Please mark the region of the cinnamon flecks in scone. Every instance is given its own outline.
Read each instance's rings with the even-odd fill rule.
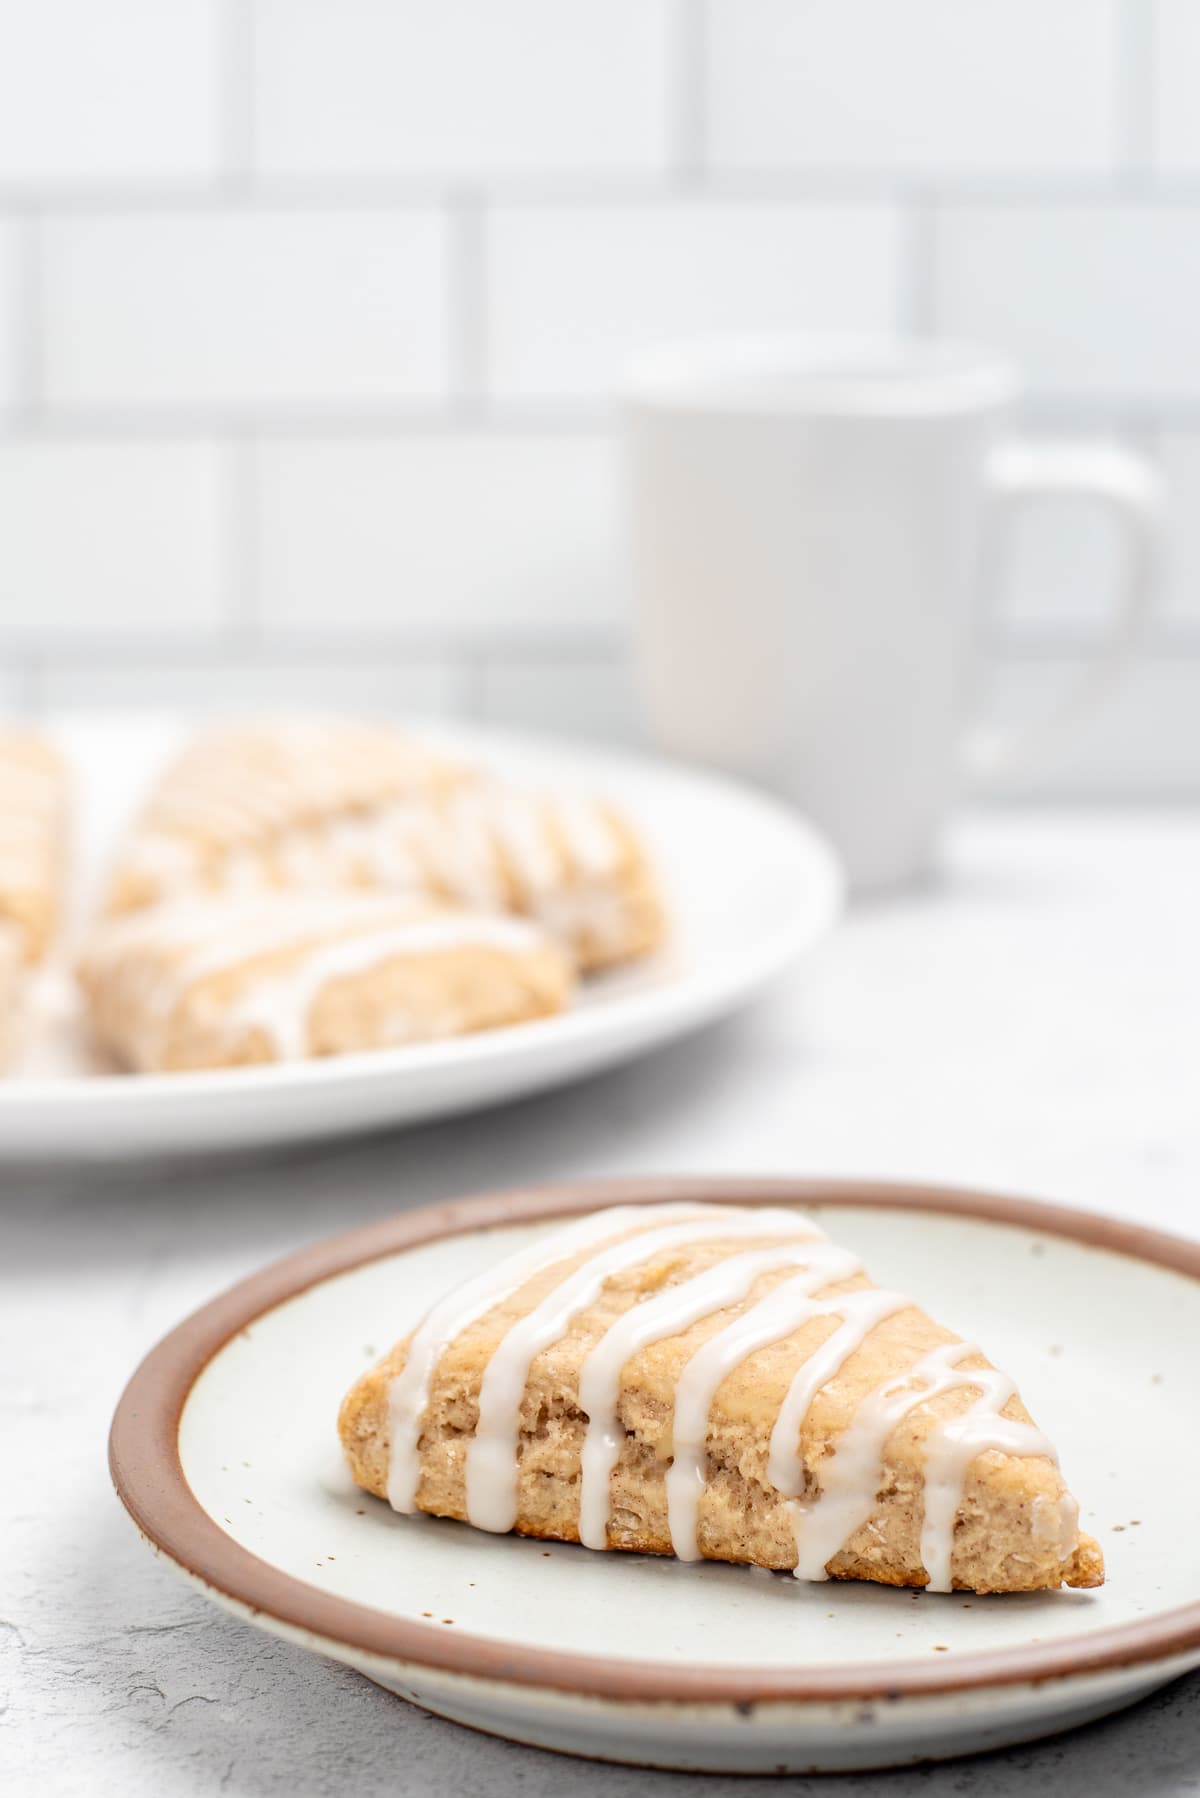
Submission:
[[[42,960],[58,928],[66,863],[69,808],[69,777],[64,763],[54,749],[36,733],[22,728],[0,726],[0,921],[12,927],[19,938],[22,959],[29,964]]]
[[[200,735],[165,774],[119,858],[110,889],[110,910],[123,913],[187,893],[344,886],[411,894],[534,918],[559,937],[584,972],[636,958],[659,946],[665,930],[662,906],[649,857],[635,829],[619,810],[584,795],[533,793],[444,755],[386,726],[323,718],[286,717],[219,726]]]
[[[534,1019],[562,1010],[570,994],[572,972],[560,948],[540,928],[518,918],[477,914],[410,898],[337,891],[275,892],[185,900],[101,924],[85,950],[78,970],[95,1038],[127,1066],[143,1071],[214,1068],[425,1042]]]
[[[896,1585],[1002,1593],[1101,1584],[1104,1564],[1098,1544],[1078,1530],[1078,1507],[1061,1478],[1053,1445],[1035,1428],[1010,1381],[902,1294],[875,1287],[854,1254],[836,1247],[801,1212],[679,1204],[611,1209],[552,1230],[451,1293],[346,1396],[338,1425],[355,1481],[399,1510],[457,1518],[481,1527],[610,1548],[753,1563],[810,1578],[858,1578]]]

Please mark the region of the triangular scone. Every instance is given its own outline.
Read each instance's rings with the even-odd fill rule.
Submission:
[[[525,920],[434,905],[427,901],[335,890],[331,892],[264,892],[246,897],[193,898],[101,924],[86,948],[78,968],[94,1035],[121,1063],[142,1071],[210,1068],[323,1055],[435,1040],[529,1020],[561,1010],[570,995],[572,972],[560,947],[543,930]]]
[[[108,908],[112,913],[136,910],[190,893],[323,884],[341,837],[344,846],[354,824],[397,807],[424,802],[471,778],[468,772],[386,726],[305,715],[288,715],[217,724],[196,734],[170,764],[154,788],[118,858],[109,886]]]
[[[449,1294],[402,1343],[357,1382],[341,1406],[339,1433],[356,1482],[397,1508],[465,1520],[484,1528],[629,1550],[753,1563],[810,1578],[860,1578],[888,1584],[993,1592],[1099,1585],[1104,1577],[1100,1547],[1078,1529],[1078,1508],[1062,1480],[1051,1444],[1034,1428],[1010,1381],[903,1295],[874,1287],[855,1256],[831,1243],[801,1212],[679,1204],[604,1211],[555,1229]]]
[[[187,893],[350,886],[425,897],[533,917],[560,938],[582,970],[589,971],[645,955],[663,939],[663,911],[649,858],[636,832],[618,809],[583,795],[528,792],[443,756],[388,727],[335,719],[295,717],[220,726],[199,736],[165,774],[120,856],[110,888],[109,910],[127,912]]]

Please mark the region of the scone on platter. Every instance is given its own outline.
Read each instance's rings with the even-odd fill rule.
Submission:
[[[16,931],[23,961],[33,964],[43,959],[58,927],[65,873],[69,803],[69,779],[65,765],[54,749],[37,732],[5,725],[0,728],[0,921]]]
[[[466,778],[466,772],[386,726],[297,715],[224,723],[199,731],[161,774],[118,858],[109,884],[108,909],[117,913],[140,909],[198,891],[214,893],[326,883],[330,866],[337,866],[355,824],[428,799]]]
[[[573,972],[559,945],[529,920],[468,911],[405,897],[335,890],[224,895],[186,899],[102,922],[87,945],[77,969],[95,1039],[123,1065],[142,1072],[228,1067],[431,1041],[542,1017],[562,1010],[570,994]]]
[[[340,1407],[340,1437],[356,1482],[397,1509],[464,1520],[479,1527],[606,1548],[751,1563],[811,1579],[857,1579],[944,1591],[1009,1592],[1102,1584],[1102,1551],[1078,1526],[1078,1507],[1063,1481],[1053,1446],[1031,1421],[1012,1384],[977,1348],[931,1320],[909,1296],[874,1285],[855,1254],[835,1246],[804,1214],[789,1210],[676,1204],[614,1208],[562,1225],[444,1296],[416,1329],[355,1384]]]
[[[221,726],[199,735],[163,777],[119,857],[110,888],[109,909],[120,914],[188,894],[344,886],[399,893],[535,918],[563,942],[581,971],[592,971],[642,956],[658,946],[664,935],[663,909],[650,859],[635,829],[619,810],[587,796],[528,792],[439,754],[389,727],[329,719],[296,717]]]

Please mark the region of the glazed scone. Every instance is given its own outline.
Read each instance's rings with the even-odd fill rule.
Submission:
[[[580,973],[592,973],[646,956],[661,946],[666,936],[665,913],[654,868],[641,838],[621,809],[588,795],[526,791],[482,774],[472,783],[463,783],[386,836],[385,867],[390,857],[416,871],[417,885],[445,899],[533,918],[565,945]],[[405,874],[394,876],[404,886]]]
[[[94,1038],[124,1065],[143,1072],[226,1067],[424,1042],[532,1020],[562,1010],[571,992],[571,970],[560,948],[538,927],[517,918],[478,914],[406,898],[337,891],[286,893],[192,899],[108,921],[97,929],[78,967]]]
[[[425,897],[535,918],[560,939],[584,972],[640,957],[658,946],[664,935],[663,909],[649,857],[634,828],[616,808],[582,795],[530,793],[445,757],[386,727],[328,719],[287,718],[219,728],[202,733],[165,775],[120,857],[111,886],[108,909],[123,913],[187,893],[349,886]]]
[[[986,1593],[1102,1584],[1102,1551],[1078,1529],[1078,1508],[1063,1482],[1052,1445],[1032,1424],[1011,1382],[904,1295],[875,1287],[857,1260],[796,1211],[687,1204],[613,1208],[551,1231],[450,1294],[346,1395],[339,1417],[340,1436],[355,1482],[399,1510],[462,1519],[483,1528],[608,1548],[759,1564],[810,1579],[830,1577]]]
[[[58,929],[67,852],[69,779],[65,765],[52,747],[35,732],[15,727],[0,727],[0,921],[12,926],[18,934],[25,963],[42,961]]]
[[[199,731],[161,776],[119,856],[109,885],[108,910],[117,913],[140,909],[195,892],[214,893],[329,883],[341,863],[351,884],[356,870],[351,855],[339,855],[357,826],[453,788],[467,773],[396,731],[372,724],[297,715],[229,722]]]

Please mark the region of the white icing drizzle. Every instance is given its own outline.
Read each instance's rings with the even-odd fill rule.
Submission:
[[[263,957],[287,959],[259,970],[226,1005],[222,1019],[230,1033],[261,1027],[281,1059],[305,1054],[310,1005],[329,980],[363,973],[394,958],[426,955],[466,946],[526,955],[545,942],[535,925],[506,916],[437,909],[426,901],[342,892],[309,892],[181,901],[167,908],[135,913],[107,924],[89,947],[82,967],[92,984],[110,983],[139,1014],[150,1039],[166,1028],[182,995],[200,983]],[[406,1024],[400,1017],[389,1022],[389,1041],[400,1041]],[[453,1032],[457,1021],[449,1012],[443,1022],[444,1032]]]
[[[512,1529],[518,1513],[517,1480],[520,1408],[533,1358],[564,1335],[576,1316],[599,1298],[606,1281],[658,1255],[701,1242],[735,1236],[797,1234],[811,1241],[811,1227],[791,1212],[760,1212],[729,1217],[707,1215],[620,1241],[599,1251],[554,1289],[539,1305],[509,1328],[487,1365],[480,1388],[476,1431],[467,1448],[466,1477],[467,1516],[472,1525],[497,1533]],[[824,1245],[813,1240],[809,1258],[816,1259]]]
[[[563,872],[556,854],[543,807],[537,799],[498,786],[485,789],[480,796],[477,827],[499,846],[503,857],[513,871],[527,903],[535,903],[540,895],[562,880]]]
[[[867,1288],[814,1304],[814,1314],[841,1317],[840,1325],[797,1370],[778,1413],[769,1445],[768,1475],[773,1485],[787,1498],[795,1498],[803,1488],[804,1468],[799,1452],[802,1427],[816,1394],[837,1377],[851,1356],[861,1347],[875,1327],[889,1317],[911,1307],[913,1301],[902,1294],[878,1288]]]
[[[529,791],[452,764],[387,730],[295,717],[217,730],[191,744],[152,801],[124,861],[125,874],[150,882],[160,897],[171,897],[205,878],[220,891],[246,893],[280,884],[297,888],[363,881],[399,892],[447,897],[481,909],[527,911],[568,940],[620,944],[628,929],[618,871],[624,850],[606,806],[585,795]]]
[[[715,1393],[725,1378],[752,1353],[793,1333],[821,1311],[812,1295],[825,1286],[861,1273],[861,1261],[851,1253],[830,1243],[815,1244],[808,1271],[784,1282],[707,1341],[687,1363],[675,1392],[674,1459],[666,1477],[669,1528],[674,1552],[680,1559],[699,1559],[697,1536],[698,1500],[703,1487],[708,1422]]]
[[[977,1387],[981,1396],[965,1414],[936,1429],[925,1448],[926,1511],[920,1551],[931,1590],[951,1590],[950,1567],[954,1526],[967,1467],[976,1454],[994,1446],[1009,1454],[1054,1456],[1053,1448],[1039,1431],[996,1415],[1013,1391],[1012,1383],[993,1369],[960,1369],[956,1363],[980,1352],[973,1344],[957,1342],[940,1345],[920,1359],[909,1371],[867,1395],[822,1470],[822,1489],[817,1501],[793,1506],[798,1552],[795,1575],[808,1581],[827,1578],[826,1565],[872,1514],[875,1507],[887,1440],[909,1411],[956,1387]]]
[[[353,809],[406,794],[428,792],[452,775],[451,765],[389,729],[313,717],[284,717],[216,728],[200,737],[183,753],[147,809],[146,824],[166,832],[197,832],[211,839],[233,841],[287,828],[307,811]]]
[[[980,1395],[966,1411],[939,1423],[927,1443],[924,1476],[924,1509],[921,1538],[921,1557],[931,1591],[952,1590],[952,1556],[955,1520],[961,1504],[967,1470],[977,1456],[991,1450],[1013,1456],[1044,1456],[1057,1465],[1056,1451],[1046,1436],[1032,1425],[1000,1415],[1003,1407],[1015,1394],[1015,1385],[1006,1375],[993,1368],[958,1370],[949,1380],[950,1385],[977,1387]]]
[[[561,795],[557,798],[554,815],[579,874],[600,879],[611,872],[618,858],[618,841],[606,809],[595,801],[584,801],[573,795]]]
[[[172,1002],[180,990],[202,978],[269,951],[298,947],[313,937],[340,929],[377,927],[382,921],[403,919],[405,903],[374,896],[363,898],[343,892],[273,896],[258,893],[251,895],[196,896],[177,900],[167,907],[132,913],[105,923],[89,943],[84,962],[94,974],[143,963],[144,977],[162,988],[163,1003]]]
[[[582,1454],[579,1533],[582,1544],[597,1550],[607,1547],[611,1473],[618,1459],[624,1433],[617,1418],[622,1369],[635,1354],[651,1344],[684,1331],[697,1322],[744,1299],[760,1276],[790,1265],[805,1265],[812,1251],[806,1243],[794,1248],[776,1247],[733,1255],[674,1287],[638,1303],[614,1323],[584,1361],[580,1374],[579,1403],[587,1418]]]
[[[541,1272],[585,1249],[645,1225],[701,1216],[705,1208],[693,1204],[615,1207],[568,1223],[511,1254],[449,1293],[430,1310],[410,1340],[404,1368],[389,1384],[389,1438],[388,1501],[395,1511],[413,1513],[420,1473],[419,1437],[434,1372],[443,1353],[463,1331]]]
[[[541,941],[536,931],[515,919],[454,913],[396,925],[389,929],[350,936],[309,948],[299,961],[281,973],[262,976],[237,996],[227,1015],[229,1023],[263,1030],[281,1059],[299,1058],[308,1053],[307,1030],[310,1007],[329,981],[361,974],[396,958],[410,958],[466,946],[527,953]],[[446,1030],[454,1029],[454,1018],[446,1017]],[[401,1034],[399,1027],[391,1035],[398,1041]]]

